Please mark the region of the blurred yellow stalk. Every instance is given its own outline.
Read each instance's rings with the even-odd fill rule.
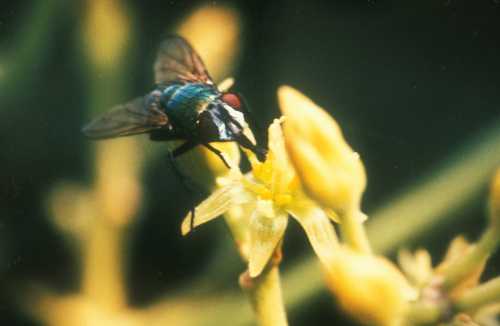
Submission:
[[[95,180],[91,189],[67,183],[61,184],[52,194],[50,205],[54,222],[72,243],[77,243],[77,253],[81,256],[82,278],[80,291],[74,294],[57,295],[45,290],[31,292],[29,308],[36,316],[50,325],[70,326],[75,325],[96,326],[117,325],[121,326],[150,325],[189,325],[192,320],[186,311],[192,311],[192,300],[177,299],[175,303],[159,302],[151,307],[139,310],[128,306],[125,279],[124,266],[128,228],[133,222],[141,201],[142,190],[140,177],[144,154],[138,138],[126,138],[99,142],[95,148]],[[87,0],[85,8],[85,18],[81,30],[82,40],[90,65],[89,73],[90,111],[104,110],[126,98],[127,85],[125,55],[133,41],[132,32],[132,21],[124,4],[118,0]],[[234,60],[239,48],[239,16],[235,10],[211,6],[199,8],[181,24],[180,30],[199,51],[215,79],[232,71]],[[220,169],[220,162],[202,151],[201,157],[207,156],[213,169]],[[154,308],[169,305],[167,312]],[[212,46],[205,41],[216,39],[216,44]]]
[[[140,150],[137,140],[131,138],[114,140],[98,143],[96,147],[95,180],[92,188],[75,195],[73,206],[84,200],[87,205],[86,216],[78,216],[83,222],[77,225],[86,227],[73,229],[70,233],[79,244],[82,271],[81,290],[79,294],[64,296],[45,295],[41,297],[39,304],[47,309],[38,309],[41,318],[51,325],[134,325],[133,318],[125,318],[121,316],[127,304],[126,287],[124,281],[124,256],[126,252],[123,247],[126,234],[126,227],[134,220],[141,198],[140,169],[142,164]],[[123,80],[126,74],[124,54],[130,42],[131,20],[120,0],[87,0],[85,8],[84,20],[81,31],[84,46],[90,66],[88,80],[92,112],[108,109],[109,102],[117,102],[123,99],[122,95],[126,92],[126,84]],[[63,226],[75,216],[57,216],[57,213],[82,212],[77,209],[65,210],[56,206],[62,201],[53,197],[54,214],[58,226]],[[63,195],[65,191],[63,186],[55,195]],[[72,224],[65,229],[71,229]]]
[[[241,18],[238,12],[234,9],[227,7],[209,5],[200,7],[195,11],[177,27],[177,33],[190,41],[194,48],[200,55],[213,79],[217,82],[234,74],[235,68],[237,64],[237,59],[241,50]]]
[[[111,68],[120,67],[119,62],[125,51],[127,44],[130,40],[130,24],[126,9],[119,0],[87,0],[86,15],[84,22],[82,33],[88,57],[96,68],[105,70]]]
[[[102,142],[97,145],[96,160],[96,182],[94,196],[97,210],[93,213],[97,216],[88,232],[84,248],[83,277],[82,286],[85,293],[103,305],[115,305],[122,308],[126,303],[126,293],[123,266],[125,251],[123,246],[126,234],[126,228],[133,220],[137,212],[142,192],[140,180],[140,153],[137,140],[129,138]]]

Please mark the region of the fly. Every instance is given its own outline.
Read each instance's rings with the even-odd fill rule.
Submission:
[[[85,135],[94,139],[105,139],[147,133],[152,141],[167,141],[180,140],[185,141],[170,154],[175,158],[201,144],[217,155],[227,167],[230,167],[221,152],[209,143],[216,142],[235,142],[240,146],[253,152],[261,162],[265,159],[266,150],[253,143],[247,135],[250,129],[246,118],[247,112],[239,96],[235,93],[221,91],[215,85],[200,57],[186,40],[179,36],[170,36],[160,44],[154,66],[155,88],[146,95],[115,107],[93,120],[82,129]]]

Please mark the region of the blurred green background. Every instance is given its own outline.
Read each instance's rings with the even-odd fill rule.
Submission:
[[[229,6],[240,12],[242,25],[240,56],[235,74],[236,86],[248,99],[261,126],[266,127],[278,114],[276,90],[279,85],[288,84],[298,88],[331,113],[341,125],[348,141],[361,154],[367,170],[369,182],[362,207],[369,214],[408,185],[418,182],[450,155],[460,155],[460,149],[485,130],[500,127],[500,1],[443,0],[399,1],[372,0],[364,1],[236,1],[124,1],[132,17],[133,29],[125,57],[127,94],[119,94],[124,101],[149,91],[152,85],[152,64],[157,46],[163,36],[200,5]],[[47,199],[52,187],[63,179],[89,184],[93,175],[91,143],[83,138],[79,128],[95,113],[89,113],[90,67],[84,56],[80,32],[85,6],[85,1],[31,1],[4,2],[0,11],[0,325],[39,325],[20,306],[23,291],[32,284],[42,284],[62,293],[76,290],[80,271],[71,248],[48,219]],[[144,199],[126,250],[128,254],[126,272],[128,300],[132,305],[144,306],[200,277],[210,281],[209,291],[216,292],[237,288],[237,277],[244,268],[229,240],[229,235],[221,220],[208,224],[187,238],[182,238],[179,231],[181,219],[192,204],[203,198],[190,198],[165,164],[166,155],[155,155],[143,171]],[[437,227],[407,244],[411,247],[415,242],[430,249],[435,259],[439,258],[451,238],[460,232],[474,239],[484,225],[487,184],[484,179],[484,187],[461,207],[452,225]],[[289,311],[290,325],[329,324],[347,324],[326,293],[321,292],[301,304],[300,308]],[[311,250],[301,229],[291,222],[285,241],[283,267],[285,271],[304,255],[311,255]],[[500,274],[500,258],[497,253],[485,276]],[[146,143],[145,153],[162,149],[162,143]]]

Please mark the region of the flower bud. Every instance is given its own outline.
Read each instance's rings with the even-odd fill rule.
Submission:
[[[327,283],[342,309],[354,318],[364,324],[373,325],[401,325],[408,301],[416,297],[416,293],[396,267],[389,261],[382,257],[359,253],[346,248],[340,248],[339,252],[332,261],[327,270]]]
[[[347,215],[356,215],[355,218],[364,219],[364,215],[360,211],[360,201],[366,185],[366,177],[364,167],[358,154],[352,150],[345,140],[338,124],[329,114],[298,91],[288,86],[282,86],[278,91],[280,107],[286,118],[283,128],[285,136],[286,146],[290,159],[294,166],[308,195],[325,207],[332,209],[341,219]]]

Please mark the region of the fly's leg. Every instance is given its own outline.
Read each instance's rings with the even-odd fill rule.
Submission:
[[[250,148],[253,152],[260,151],[264,152],[264,157],[267,151],[264,149],[260,140],[261,140],[263,134],[263,130],[262,126],[258,122],[255,116],[254,112],[251,108],[245,96],[238,92],[236,93],[240,100],[242,104],[242,110],[247,118],[251,128],[254,132],[254,134],[257,139],[257,144],[258,150],[253,150]],[[246,146],[241,145],[244,147]],[[257,153],[256,154],[258,157]]]
[[[198,143],[191,141],[186,141],[178,147],[173,150],[172,152],[173,158],[175,158],[187,152],[192,149],[198,145]]]
[[[218,156],[223,162],[228,169],[232,168],[231,167],[226,160],[223,155],[221,151],[217,149],[208,143],[206,143],[202,145],[204,146],[209,150]]]
[[[267,150],[259,146],[254,145],[244,134],[238,134],[235,140],[241,146],[250,150],[256,155],[259,161],[264,162],[267,154]]]
[[[174,173],[179,180],[180,180],[184,187],[189,193],[194,194],[199,193],[199,188],[195,186],[190,177],[186,176],[180,169],[175,159],[177,157],[197,146],[197,143],[189,141],[187,141],[172,151],[168,151],[168,162]],[[190,210],[191,215],[190,224],[190,231],[192,231],[194,227],[195,211],[195,205]]]

